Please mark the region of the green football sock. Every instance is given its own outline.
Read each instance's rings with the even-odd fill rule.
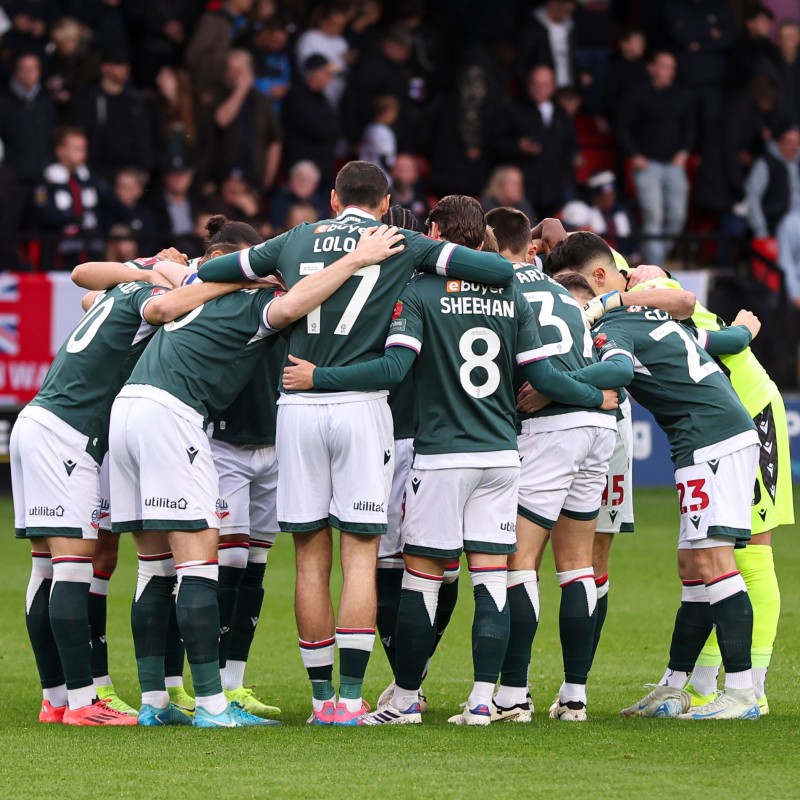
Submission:
[[[153,556],[140,556],[136,590],[131,607],[131,625],[141,693],[165,690],[165,654],[170,615],[174,605],[173,594],[176,581],[174,560],[170,553]]]
[[[668,670],[679,673],[691,673],[700,652],[713,626],[712,613],[702,580],[682,581],[681,605],[677,611],[670,648]]]
[[[229,660],[247,662],[263,604],[264,594],[263,584],[266,568],[266,562],[262,563],[248,561],[247,565],[238,590],[227,656]]]
[[[186,650],[186,655],[191,672],[196,696],[207,697],[220,694],[222,690],[219,668],[219,610],[217,598],[217,563],[201,563],[188,566],[178,564],[179,584],[176,609],[178,625]]]
[[[556,573],[561,590],[561,600],[559,612],[559,628],[565,678],[565,683],[586,685],[591,664],[596,624],[597,589],[592,566]]]
[[[470,577],[473,587],[475,606],[472,630],[472,648],[474,675],[475,682],[495,684],[497,680],[503,664],[508,643],[510,628],[510,615],[507,600],[507,567],[475,568],[470,566]]]
[[[538,628],[538,584],[535,570],[510,570],[508,574],[508,602],[510,622],[510,630],[508,644],[501,671],[500,685],[510,687],[527,687],[529,667],[533,642]]]
[[[222,669],[227,661],[231,640],[231,632],[234,621],[234,615],[238,592],[245,571],[244,567],[221,566],[219,568],[219,580],[217,586],[220,624],[219,641],[219,664]]]
[[[42,688],[49,689],[64,685],[65,681],[60,658],[51,625],[49,607],[53,570],[49,552],[33,552],[31,573],[26,596],[26,626],[33,651]]]
[[[336,646],[339,652],[340,685],[339,690],[339,697],[345,699],[356,699],[362,697],[362,684],[371,652],[374,645],[375,635],[375,629],[345,629],[337,627],[335,634]]]
[[[608,606],[608,601],[609,583],[608,574],[595,579],[597,590],[597,602],[595,632],[593,642],[591,663],[593,663],[600,640],[607,614]]]
[[[175,598],[173,595],[169,609],[166,647],[164,659],[164,671],[167,678],[182,679],[185,662],[185,649],[181,639],[177,621],[177,614]]]
[[[436,618],[436,637],[433,651],[437,648],[447,628],[457,603],[459,590],[459,575],[460,569],[456,565],[454,569],[448,565],[439,591]]]
[[[53,581],[50,598],[50,620],[53,634],[58,650],[68,690],[80,689],[92,685],[91,662],[91,638],[88,615],[88,602],[89,588],[92,576],[91,558],[64,556],[53,558]]]
[[[735,551],[736,562],[747,587],[747,591],[753,609],[752,658],[753,668],[764,669],[769,667],[775,641],[781,609],[781,595],[775,570],[772,546],[766,545],[749,545],[743,549]]]
[[[380,566],[377,570],[377,608],[376,627],[388,661],[393,673],[395,669],[396,646],[395,637],[404,569]]]
[[[397,619],[395,680],[398,687],[411,691],[418,690],[421,684],[426,664],[435,645],[436,635],[437,604],[442,580],[439,576],[423,574],[406,568],[403,572],[401,593]]]
[[[91,660],[91,666],[93,678],[102,678],[109,675],[107,636],[107,609],[108,587],[111,575],[95,570],[90,587],[88,602],[88,611],[92,645]]]
[[[727,674],[749,671],[752,665],[751,656],[753,625],[753,608],[742,576],[738,572],[705,584],[711,607],[711,612],[716,630],[724,667]]]

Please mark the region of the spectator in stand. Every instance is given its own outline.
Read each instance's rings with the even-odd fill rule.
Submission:
[[[222,214],[231,220],[240,221],[251,223],[258,218],[259,208],[259,197],[252,187],[248,184],[240,170],[234,170],[223,179],[218,194],[211,197],[206,204],[208,210],[213,214]]]
[[[359,156],[360,160],[375,164],[388,173],[394,164],[397,153],[397,138],[393,127],[397,122],[400,110],[400,101],[395,95],[380,95],[373,98],[373,121],[364,131],[362,136]]]
[[[221,176],[237,169],[248,184],[264,192],[269,192],[274,184],[281,158],[283,133],[281,124],[268,99],[253,86],[255,78],[251,53],[245,50],[235,49],[228,52],[225,78],[226,90],[217,106],[214,117],[217,128],[217,143],[214,160],[217,176]]]
[[[613,3],[609,0],[582,0],[578,5],[575,13],[576,49],[576,62],[581,78],[581,84],[583,91],[583,102],[585,113],[592,116],[601,116],[604,109],[605,85],[613,38]]]
[[[0,137],[5,153],[5,161],[14,172],[23,192],[27,197],[36,182],[41,180],[42,171],[52,161],[52,132],[56,118],[54,106],[50,98],[44,90],[41,81],[41,67],[39,57],[33,54],[25,54],[17,59],[8,89],[0,97]]]
[[[194,220],[199,208],[199,203],[191,191],[194,175],[194,171],[190,163],[181,156],[174,156],[168,163],[164,172],[163,186],[158,192],[150,190],[148,199],[155,218],[162,246],[173,245],[185,253],[185,245],[180,244],[185,238],[194,236]]]
[[[126,225],[118,223],[109,228],[107,243],[105,251],[105,260],[109,262],[122,263],[136,259],[140,252],[150,253],[150,250],[142,246],[135,231]]]
[[[302,223],[314,223],[320,219],[314,206],[308,203],[296,203],[288,208],[284,221],[278,232],[288,230]]]
[[[576,0],[547,0],[544,4],[534,11],[532,21],[523,29],[518,51],[517,72],[520,80],[524,82],[529,75],[532,68],[543,65],[550,67],[553,71],[557,88],[579,85],[579,78],[576,57],[575,26],[573,17],[576,9]]]
[[[381,0],[361,0],[356,6],[352,19],[344,34],[347,40],[349,48],[355,59],[375,45],[377,27],[380,22],[383,11]]]
[[[317,7],[312,14],[309,28],[298,37],[295,48],[296,63],[304,66],[310,57],[317,55],[322,57],[336,68],[331,74],[331,78],[323,90],[326,98],[333,108],[338,109],[346,87],[345,73],[350,62],[349,45],[344,35],[350,16],[350,5],[343,2],[328,2]]]
[[[276,191],[271,200],[270,205],[269,221],[276,229],[280,228],[283,224],[290,207],[297,204],[309,204],[313,206],[318,219],[330,217],[330,201],[319,192],[320,178],[320,172],[314,161],[304,160],[294,164],[289,171],[287,183]]]
[[[276,113],[281,114],[282,103],[291,86],[292,69],[288,48],[289,35],[291,27],[280,15],[275,15],[262,22],[257,24],[251,40],[251,48],[254,61],[255,77],[255,87],[271,101]]]
[[[783,274],[784,286],[788,300],[799,313],[800,311],[800,209],[796,209],[785,215],[778,225],[777,234],[779,253],[779,265]]]
[[[622,99],[617,120],[617,143],[622,155],[631,160],[638,199],[643,218],[643,234],[654,237],[677,236],[683,228],[687,213],[689,186],[686,170],[687,159],[694,142],[694,114],[690,98],[684,90],[675,86],[676,62],[673,55],[665,51],[655,51],[648,65],[649,83]],[[645,263],[662,265],[674,244],[668,239],[652,238],[641,244]]]
[[[210,132],[200,125],[194,112],[194,98],[188,73],[184,68],[165,65],[160,68],[155,79],[156,93],[153,99],[155,138],[160,156],[170,159],[199,160],[203,155],[207,161],[214,157],[209,144]]]
[[[728,87],[735,89],[745,89],[753,76],[766,64],[775,67],[779,60],[779,52],[771,37],[775,17],[771,9],[759,3],[748,8],[744,15],[745,35],[734,44],[729,53],[728,60]]]
[[[406,153],[399,153],[391,170],[391,194],[392,202],[400,205],[410,211],[417,219],[421,228],[427,217],[430,207],[420,181],[420,173],[417,159],[414,155]]]
[[[312,54],[303,62],[301,74],[295,81],[284,102],[283,118],[286,135],[285,156],[285,167],[289,168],[300,160],[312,160],[320,171],[321,191],[326,192],[333,188],[335,151],[336,145],[342,134],[342,125],[339,113],[327,98],[325,91],[338,72],[338,67],[320,54]]]
[[[701,146],[712,130],[712,126],[721,105],[726,78],[726,65],[727,51],[733,44],[735,36],[734,20],[729,0],[667,0],[665,8],[667,31],[677,57],[677,84],[691,93],[697,128],[697,139]]]
[[[76,121],[88,136],[92,168],[107,180],[112,180],[115,173],[123,167],[134,166],[149,173],[154,164],[153,129],[150,108],[141,93],[129,85],[130,65],[127,55],[121,52],[107,52],[102,61],[100,82],[80,99],[77,106]]]
[[[607,170],[591,175],[587,182],[590,200],[587,229],[604,238],[611,247],[617,250],[630,260],[635,260],[638,255],[634,236],[635,230],[632,214],[626,205],[618,201],[615,177],[613,171]]]
[[[96,53],[89,50],[92,34],[84,24],[71,17],[63,17],[54,26],[50,34],[51,44],[48,48],[49,56],[46,66],[46,87],[55,104],[59,122],[63,124],[69,120],[73,112],[73,105],[75,98],[86,92],[99,78],[99,59]]]
[[[222,4],[203,13],[200,17],[185,50],[184,60],[187,67],[201,107],[204,111],[213,107],[218,90],[224,87],[224,78],[228,52],[233,43],[242,32],[246,22],[246,15],[252,10],[253,0],[226,0]]]
[[[568,187],[574,184],[576,149],[575,131],[572,119],[553,99],[556,89],[554,73],[549,66],[539,66],[531,70],[527,83],[527,97],[516,102],[510,109],[509,122],[500,142],[506,156],[517,163],[523,172],[526,194],[533,205],[536,218],[553,217],[565,202]]]
[[[98,199],[98,187],[87,166],[88,144],[86,136],[79,128],[63,127],[55,131],[55,150],[56,162],[44,169],[43,182],[34,190],[31,225],[34,230],[61,237],[55,242],[48,238],[43,241],[43,263],[46,268],[70,269],[79,263],[100,258],[103,249],[97,217]]]
[[[631,93],[636,91],[649,82],[645,55],[647,44],[644,32],[641,28],[631,26],[622,30],[618,39],[619,51],[611,57],[606,78],[605,93],[605,109],[607,118],[611,121],[615,121],[621,100]]]
[[[53,10],[51,3],[34,0],[12,0],[3,4],[11,22],[11,29],[7,31],[3,37],[4,49],[16,56],[26,53],[35,54],[42,60],[45,56],[48,26]]]
[[[114,225],[120,225],[130,229],[137,240],[142,252],[156,251],[157,224],[152,210],[142,202],[147,182],[146,174],[135,168],[126,168],[119,171],[115,178],[111,195],[101,199],[99,218],[103,230]]]
[[[800,209],[800,128],[785,122],[774,131],[775,138],[767,144],[765,151],[755,162],[745,184],[749,222],[754,238],[762,238],[775,235],[781,219],[790,212]]]
[[[800,124],[800,23],[793,20],[786,20],[780,23],[777,36],[778,44],[778,58],[775,60],[768,57],[760,61],[759,70],[772,77],[779,87],[779,107],[778,112],[781,118],[795,125]]]
[[[399,136],[401,147],[406,146],[411,136],[407,129],[409,122],[405,113],[405,106],[409,98],[409,77],[407,64],[412,52],[413,39],[409,31],[399,25],[393,25],[380,38],[377,49],[366,53],[360,58],[352,72],[342,106],[348,137],[354,144],[359,142],[367,125],[373,121],[374,99],[380,96],[393,95],[401,103],[398,111],[401,132]]]
[[[498,137],[502,133],[505,110],[508,100],[508,70],[513,53],[503,41],[497,40],[486,46],[477,46],[467,51],[457,73],[456,83],[450,94],[443,100],[434,123],[430,126],[434,133],[432,148],[430,185],[433,191],[440,196],[452,194],[477,195],[486,183],[494,163]]]
[[[143,89],[153,88],[158,71],[166,64],[179,64],[188,33],[192,28],[199,12],[198,3],[193,0],[136,0],[125,7],[126,20],[131,40],[138,44],[132,52],[133,60],[133,80],[136,86]]]
[[[756,74],[746,89],[735,89],[728,93],[715,126],[719,134],[705,143],[702,154],[692,201],[699,207],[718,214],[721,229],[733,236],[742,236],[747,229],[746,212],[742,207],[745,194],[745,179],[754,161],[764,150],[769,131],[774,127],[773,118],[778,100],[777,86],[768,76]]]
[[[126,51],[129,45],[125,22],[122,0],[60,0],[61,14],[76,18],[92,31],[94,42],[111,51]]]
[[[11,270],[19,268],[17,248],[21,215],[21,199],[17,180],[14,173],[4,160],[2,153],[0,153],[0,264],[3,270]]]
[[[524,213],[534,223],[535,217],[531,204],[525,196],[524,181],[523,174],[518,167],[511,165],[506,165],[495,168],[481,198],[481,205],[484,211],[488,212],[499,207],[512,207]]]

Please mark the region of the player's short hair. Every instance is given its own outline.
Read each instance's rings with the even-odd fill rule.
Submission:
[[[340,202],[345,206],[353,205],[365,208],[378,208],[389,192],[388,180],[384,172],[377,166],[371,163],[357,160],[349,162],[342,167],[335,179],[335,190]]]
[[[57,148],[63,144],[69,136],[78,136],[86,138],[86,134],[84,130],[75,126],[62,125],[55,128],[53,132],[53,137],[54,147]]]
[[[486,252],[499,253],[499,248],[497,240],[493,230],[491,226],[487,225],[485,229],[485,232],[482,250]]]
[[[587,301],[595,297],[596,295],[593,289],[586,279],[580,273],[569,271],[563,271],[556,276],[555,280],[572,294],[576,294]]]
[[[223,215],[217,214],[210,217],[205,226],[207,232],[206,243],[209,249],[220,249],[220,245],[230,245],[236,249],[253,246],[261,243],[263,239],[253,227],[247,223],[236,221],[230,221]]]
[[[531,225],[530,220],[525,213],[512,207],[499,207],[488,212],[486,216],[487,223],[492,227],[500,252],[506,250],[516,255],[527,251],[531,243]]]
[[[602,261],[602,266],[616,270],[616,266],[613,253],[608,244],[600,237],[593,233],[585,231],[570,234],[565,241],[557,243],[550,253],[547,262],[547,271],[554,275],[564,271],[569,271],[582,273],[588,271],[594,262]]]
[[[464,195],[449,195],[440,199],[436,206],[430,212],[426,224],[437,223],[442,238],[454,243],[476,249],[484,242],[487,222],[485,214],[478,201],[471,197]]]

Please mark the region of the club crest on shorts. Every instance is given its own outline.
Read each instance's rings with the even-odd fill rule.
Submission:
[[[230,513],[228,509],[228,503],[221,499],[216,500],[216,507],[215,514],[218,519],[221,520],[227,517]]]

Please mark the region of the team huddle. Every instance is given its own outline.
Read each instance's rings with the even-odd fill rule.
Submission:
[[[10,438],[16,535],[31,540],[32,566],[26,601],[27,626],[43,691],[39,721],[62,724],[229,727],[277,725],[280,709],[257,698],[243,680],[261,608],[268,553],[279,532],[292,534],[296,555],[295,605],[300,655],[312,689],[309,725],[358,726],[420,723],[427,708],[422,683],[457,602],[461,554],[465,554],[474,596],[472,690],[451,724],[529,723],[534,711],[527,677],[539,619],[538,568],[549,540],[561,589],[559,624],[565,678],[548,714],[561,721],[587,721],[587,684],[608,609],[610,549],[615,535],[633,532],[631,412],[627,392],[652,413],[670,441],[680,508],[678,567],[683,586],[664,677],[622,716],[755,720],[769,711],[764,687],[781,606],[770,546],[772,529],[793,522],[786,420],[780,393],[748,348],[760,325],[746,310],[728,327],[657,266],[629,270],[601,238],[589,233],[566,234],[548,220],[533,229],[526,215],[509,207],[485,213],[469,196],[444,197],[430,214],[427,237],[390,198],[385,174],[369,163],[353,161],[340,170],[331,199],[335,218],[298,227],[263,243],[249,225],[212,218],[206,256],[191,264],[173,249],[132,263],[84,263],[72,275],[87,290],[86,314],[59,351],[38,395],[21,413]],[[138,712],[118,697],[108,672],[104,611],[120,533],[134,535],[139,565],[131,621],[141,695]],[[372,710],[361,689],[377,632],[395,677]],[[336,616],[330,596],[334,528],[339,531],[344,584]],[[183,686],[184,659],[190,665],[194,697]]]

